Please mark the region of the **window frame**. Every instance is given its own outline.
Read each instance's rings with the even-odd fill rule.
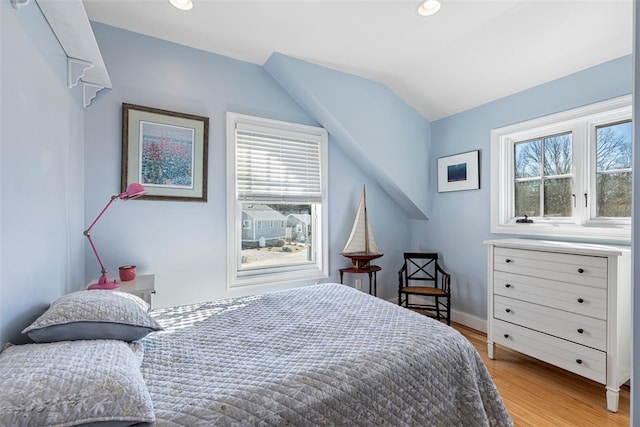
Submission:
[[[584,238],[595,240],[630,242],[631,232],[631,218],[604,219],[595,217],[595,203],[590,203],[584,208],[584,199],[579,198],[586,192],[588,196],[595,193],[596,180],[595,157],[596,144],[595,135],[597,126],[632,119],[631,94],[586,106],[491,130],[491,233],[527,235],[545,237]],[[516,142],[567,132],[571,131],[573,135],[572,168],[574,175],[574,192],[576,196],[576,204],[571,218],[537,218],[533,224],[516,223],[514,212],[514,147]]]
[[[227,185],[227,288],[233,288],[291,282],[307,282],[312,283],[329,277],[328,262],[328,197],[327,193],[328,183],[327,169],[328,159],[328,134],[324,128],[275,120],[230,112],[226,112]],[[284,135],[288,132],[307,133],[320,138],[320,167],[322,190],[321,202],[312,204],[315,215],[312,219],[314,227],[314,236],[312,240],[315,262],[301,265],[293,265],[245,270],[240,270],[242,243],[242,201],[238,200],[236,185],[236,127],[238,123],[258,126],[268,128],[276,134],[280,132]],[[282,200],[272,200],[274,204],[287,202]]]

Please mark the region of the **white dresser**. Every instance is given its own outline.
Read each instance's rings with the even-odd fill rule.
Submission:
[[[488,357],[494,359],[494,343],[510,348],[606,385],[607,409],[613,412],[618,411],[619,387],[630,378],[631,364],[631,252],[629,247],[522,239],[487,240],[488,250]]]

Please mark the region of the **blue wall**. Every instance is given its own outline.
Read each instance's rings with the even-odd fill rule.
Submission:
[[[376,82],[276,53],[271,56],[264,67],[311,116],[332,134],[337,144],[363,167],[367,172],[411,218],[428,219],[427,189],[429,172],[430,126],[428,121],[385,86]]]
[[[229,111],[304,124],[318,125],[262,67],[115,28],[93,22],[94,31],[113,84],[113,90],[102,92],[84,114],[87,133],[85,160],[86,173],[86,220],[96,215],[111,195],[118,192],[120,184],[121,106],[123,102],[210,117],[208,203],[135,200],[114,205],[91,233],[109,272],[114,276],[118,265],[135,264],[141,273],[156,273],[157,305],[171,305],[275,289],[275,287],[251,287],[228,291],[226,284],[227,249],[226,244],[226,179],[225,112]],[[339,255],[348,237],[363,184],[367,186],[368,206],[377,244],[386,255],[378,263],[384,268],[379,277],[379,294],[385,298],[396,294],[395,274],[402,251],[409,249],[409,222],[405,214],[335,143],[330,134],[329,155],[329,264],[332,281],[338,281],[337,269],[350,263]],[[99,266],[88,247],[85,252],[87,282],[98,275]]]
[[[54,300],[67,292],[82,288],[84,273],[83,250],[84,246],[83,227],[83,111],[79,86],[71,90],[66,87],[66,57],[37,6],[33,5],[15,10],[8,1],[1,1],[0,6],[0,180],[0,344],[8,341],[20,342],[24,339],[18,334]]]
[[[432,212],[431,221],[412,221],[412,234],[416,246],[420,249],[431,249],[440,252],[444,263],[452,275],[454,297],[452,305],[455,309],[486,320],[487,266],[487,251],[483,241],[491,238],[512,237],[490,234],[490,133],[492,129],[632,93],[632,56],[626,56],[583,71],[443,119],[431,122],[432,139],[430,188]],[[480,190],[442,193],[437,192],[436,162],[439,157],[480,149]]]

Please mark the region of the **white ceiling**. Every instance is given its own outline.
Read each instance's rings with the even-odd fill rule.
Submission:
[[[632,53],[632,0],[443,0],[440,12],[432,17],[421,17],[416,12],[418,0],[351,0],[347,1],[327,0],[195,0],[192,11],[181,11],[171,6],[168,0],[82,0],[91,20],[262,65],[274,51],[383,83],[428,119],[435,120],[622,56]]]

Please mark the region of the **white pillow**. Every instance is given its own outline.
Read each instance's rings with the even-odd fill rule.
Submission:
[[[152,402],[140,370],[143,352],[142,344],[137,343],[131,344],[113,340],[93,340],[89,341],[70,341],[42,344],[8,345],[0,354],[0,426],[72,426],[91,423],[92,425],[127,426],[139,423],[154,423],[155,419]]]
[[[106,339],[120,340],[129,342],[139,340],[151,332],[163,329],[148,313],[148,304],[137,296],[123,292],[106,290],[82,290],[65,295],[53,303],[48,310],[22,332],[38,343],[77,340]]]

